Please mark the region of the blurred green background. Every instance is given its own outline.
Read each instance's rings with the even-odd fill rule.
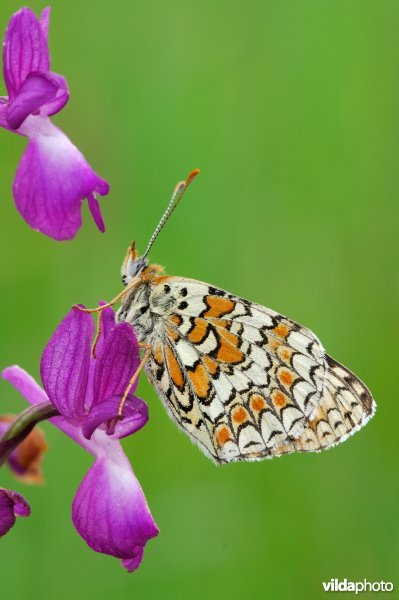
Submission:
[[[399,54],[399,3],[395,0],[265,0],[251,1],[171,0],[167,2],[54,0],[50,35],[53,70],[67,77],[71,90],[70,103],[55,119],[84,153],[93,167],[111,183],[112,191],[102,204],[108,232],[98,234],[84,205],[84,226],[72,243],[57,243],[28,229],[14,208],[10,186],[26,140],[0,130],[1,367],[18,362],[37,377],[41,351],[58,322],[76,301],[93,306],[99,298],[111,299],[120,289],[119,267],[132,237],[143,250],[177,182],[196,166],[203,170],[152,251],[152,259],[165,265],[169,273],[202,279],[273,308],[310,327],[320,337],[328,351],[366,381],[378,403],[378,413],[366,428],[337,448],[321,454],[294,455],[260,463],[216,467],[170,422],[150,385],[142,378],[138,389],[151,408],[149,425],[124,443],[162,533],[148,544],[140,570],[127,576],[117,560],[92,552],[75,532],[70,517],[71,500],[92,459],[48,423],[44,427],[51,448],[45,459],[46,486],[28,488],[16,483],[3,468],[0,484],[23,492],[32,504],[32,518],[18,521],[14,530],[0,542],[1,597],[47,600],[125,598],[154,599],[323,598],[322,582],[332,578],[399,582],[398,380]],[[1,412],[22,410],[25,402],[5,383],[0,383]],[[20,3],[3,0],[0,6],[1,30]],[[31,1],[30,7],[41,12],[44,2]]]

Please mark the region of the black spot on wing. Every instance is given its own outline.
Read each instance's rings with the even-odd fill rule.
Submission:
[[[208,289],[208,293],[209,295],[218,296],[224,296],[226,295],[224,291],[221,290],[211,286],[209,286]]]

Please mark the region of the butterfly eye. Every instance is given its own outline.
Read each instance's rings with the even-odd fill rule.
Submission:
[[[127,268],[126,283],[129,281],[138,274],[141,270],[147,266],[147,262],[144,258],[140,258],[136,260],[135,260],[129,264]]]

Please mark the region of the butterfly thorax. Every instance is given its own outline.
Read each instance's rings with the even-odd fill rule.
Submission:
[[[160,274],[163,273],[163,268],[158,265],[145,265],[139,274],[137,284],[130,288],[123,300],[122,304],[116,315],[116,322],[127,322],[133,326],[139,341],[151,344],[154,338],[158,338],[160,333],[159,329],[163,326],[158,317],[165,312],[162,309],[162,298],[158,302],[152,298],[152,284],[154,280],[159,278]],[[124,280],[128,286],[130,282],[127,276]],[[157,310],[161,307],[161,311]]]

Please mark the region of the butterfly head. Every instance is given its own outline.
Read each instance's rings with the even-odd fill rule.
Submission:
[[[127,286],[131,282],[133,278],[137,276],[146,269],[148,265],[148,260],[144,257],[139,257],[138,253],[135,246],[135,241],[133,241],[129,247],[122,266],[121,272],[123,285]]]

